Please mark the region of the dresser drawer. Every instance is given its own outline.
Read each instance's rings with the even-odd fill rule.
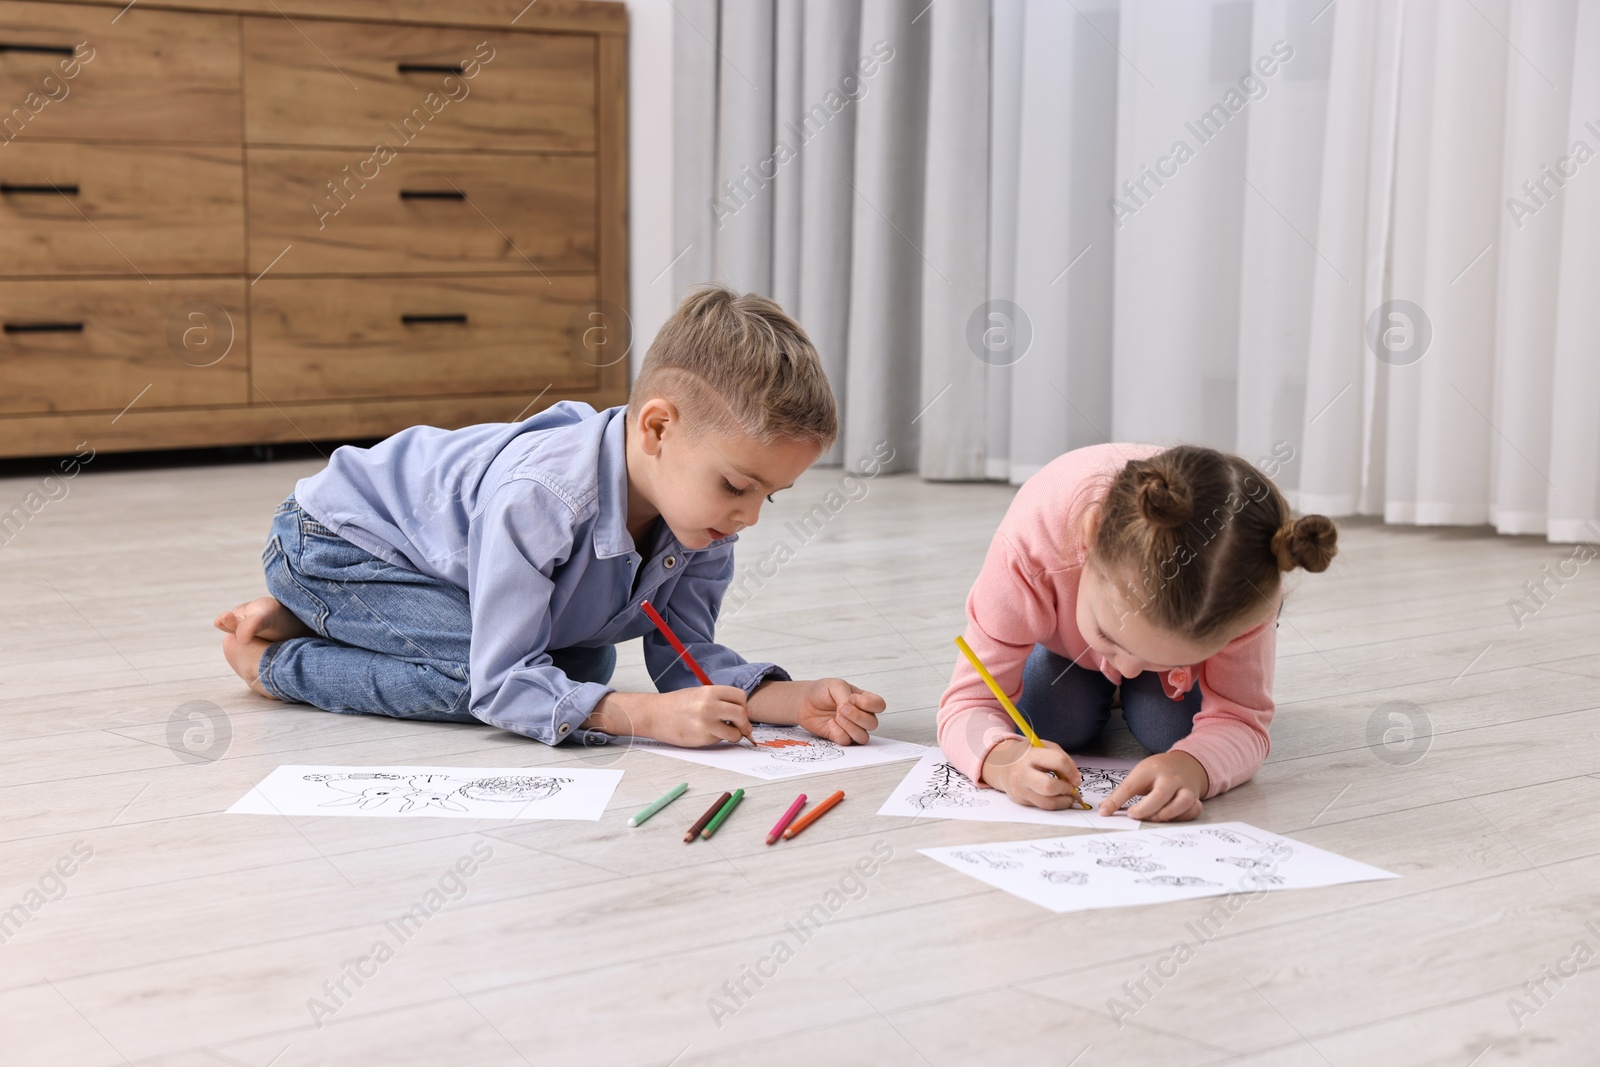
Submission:
[[[580,357],[585,308],[594,306],[597,284],[593,276],[458,277],[363,279],[293,279],[267,276],[252,289],[251,349],[254,380],[263,395],[275,402],[327,399],[514,393],[531,397],[548,387],[560,391],[598,387],[598,368]]]
[[[479,148],[518,151],[594,151],[596,44],[587,36],[324,21],[249,17],[243,19],[246,141],[253,144],[371,146],[380,141],[397,148],[442,149]]]
[[[133,145],[94,145],[20,140],[0,148],[0,276],[99,274],[130,275],[242,273],[244,265],[244,224],[241,149],[237,147],[164,147],[156,151]]]
[[[596,266],[596,180],[592,156],[497,156],[461,153],[433,154],[401,153],[392,157],[339,150],[250,149],[248,170],[251,274],[266,270],[287,246],[293,246],[273,268],[275,273],[436,273],[444,271],[593,271]]]
[[[248,376],[244,279],[183,279],[8,282],[0,286],[0,409],[5,414],[86,411],[119,412],[137,398],[141,408],[243,403],[247,400]]]
[[[17,138],[108,139],[151,142],[238,143],[241,131],[239,37],[238,19],[230,16],[167,12],[133,6],[119,14],[104,7],[57,3],[0,2],[0,108],[0,144]]]

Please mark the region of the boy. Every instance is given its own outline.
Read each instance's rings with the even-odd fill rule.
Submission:
[[[633,735],[691,747],[750,737],[750,721],[799,725],[838,744],[866,743],[885,701],[838,678],[795,682],[774,663],[749,663],[713,639],[715,618],[734,571],[733,546],[739,530],[756,523],[763,498],[792,484],[837,436],[837,410],[818,356],[804,331],[772,301],[710,287],[689,297],[657,334],[626,406],[596,412],[586,404],[564,401],[524,421],[448,431],[425,426],[406,429],[370,449],[340,447],[322,472],[300,481],[275,516],[264,559],[269,594],[217,618],[228,663],[258,694],[335,711],[438,721],[485,722],[553,745],[575,735],[588,744]],[[643,636],[645,659],[660,693],[622,693],[609,688],[617,642]],[[649,599],[716,684],[703,687],[639,608]]]

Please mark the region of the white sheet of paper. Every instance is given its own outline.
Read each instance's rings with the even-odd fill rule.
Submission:
[[[853,769],[920,757],[929,750],[924,746],[872,735],[869,744],[842,746],[811,734],[802,727],[754,723],[752,729],[757,749],[742,741],[736,745],[724,743],[704,748],[685,748],[645,738],[618,739],[617,744],[768,780],[783,779],[847,769]]]
[[[281,765],[227,810],[234,814],[301,815],[375,817],[439,817],[469,819],[555,819],[596,821],[602,816],[624,772],[610,769],[381,766],[377,767]]]
[[[1392,873],[1241,823],[1220,823],[1201,826],[1174,824],[1114,835],[1079,836],[997,844],[920,849],[922,854],[984,882],[1057,913],[1157,903],[1228,894],[1315,887],[1400,877]]]
[[[1142,824],[1120,813],[1105,817],[1092,810],[1046,810],[1015,803],[1000,790],[977,787],[967,776],[949,764],[941,749],[934,748],[921,759],[879,809],[879,815],[1020,823],[1097,829],[1134,830]],[[1082,775],[1081,793],[1086,801],[1097,807],[1121,782],[1137,761],[1106,758],[1075,759]]]

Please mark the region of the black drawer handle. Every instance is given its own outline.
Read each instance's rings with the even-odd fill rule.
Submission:
[[[466,194],[459,190],[411,190],[401,189],[398,196],[403,200],[412,199],[455,200],[462,201],[466,200]]]
[[[0,41],[0,53],[11,52],[71,56],[75,55],[75,48],[71,46],[57,46],[30,44],[4,43]]]
[[[416,63],[401,62],[396,65],[399,73],[436,73],[460,75],[464,73],[463,65]]]
[[[45,333],[82,333],[85,325],[81,322],[52,322],[18,323],[6,322],[3,327],[4,334]]]
[[[402,323],[407,325],[437,323],[452,324],[466,324],[469,317],[465,314],[406,314],[401,316]]]
[[[71,196],[79,195],[79,186],[75,184],[67,185],[43,184],[16,184],[0,182],[0,195],[45,194],[51,194],[58,193]]]

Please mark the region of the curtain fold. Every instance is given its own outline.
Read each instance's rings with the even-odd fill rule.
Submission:
[[[933,479],[1024,479],[1065,450],[1109,439],[1202,443],[1240,453],[1264,466],[1302,509],[1420,524],[1477,524],[1564,541],[1600,539],[1600,247],[1600,0],[1192,0],[675,0],[674,285],[714,280],[771,294],[797,315],[817,344],[843,406],[843,437],[824,462],[849,462],[886,439],[900,468]]]

